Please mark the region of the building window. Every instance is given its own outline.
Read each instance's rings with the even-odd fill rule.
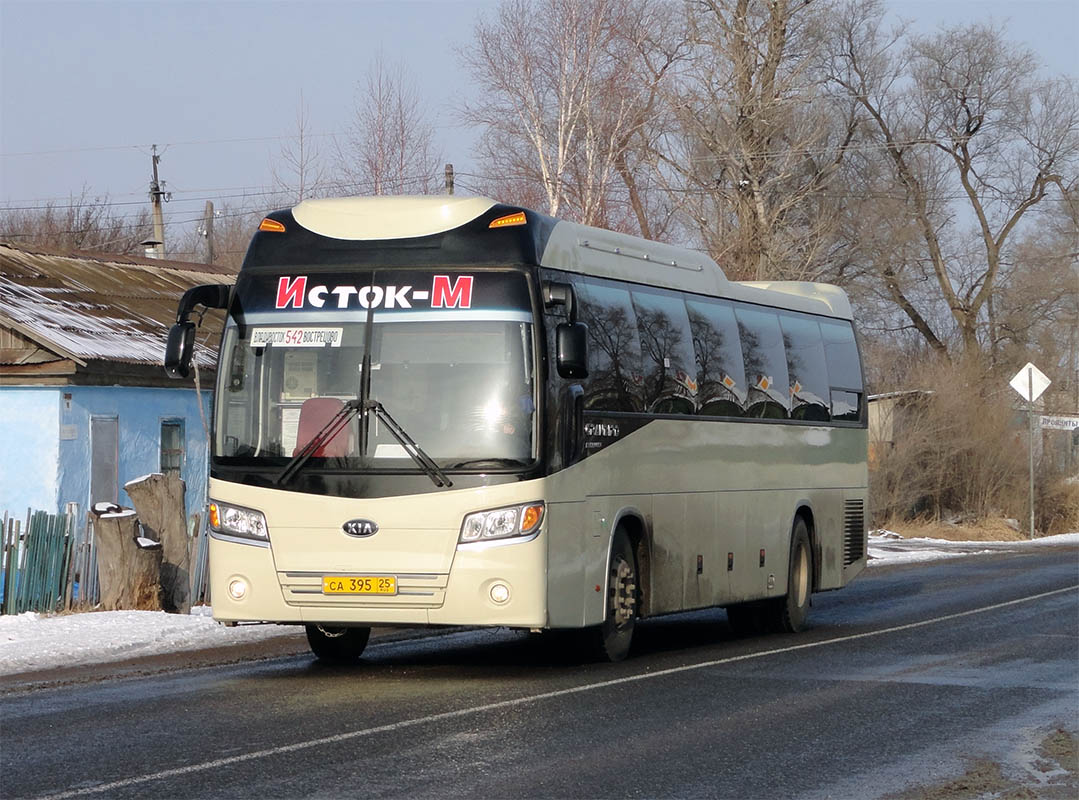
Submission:
[[[184,454],[184,424],[182,420],[163,420],[161,424],[160,445],[160,468],[162,473],[172,472],[180,472],[182,466]]]

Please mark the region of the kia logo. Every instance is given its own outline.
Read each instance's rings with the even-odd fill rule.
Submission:
[[[353,519],[344,523],[342,527],[343,531],[348,535],[356,537],[365,537],[373,535],[379,530],[379,526],[373,521],[365,519]]]

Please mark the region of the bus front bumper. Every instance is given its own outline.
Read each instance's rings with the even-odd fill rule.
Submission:
[[[543,532],[535,539],[520,542],[463,546],[456,551],[449,575],[439,576],[441,585],[431,598],[402,596],[387,598],[366,598],[354,596],[326,596],[316,589],[301,599],[282,586],[292,580],[276,569],[271,548],[211,538],[209,560],[213,617],[221,622],[320,623],[363,625],[450,625],[546,628],[546,541]],[[314,586],[321,584],[320,576],[314,577]]]

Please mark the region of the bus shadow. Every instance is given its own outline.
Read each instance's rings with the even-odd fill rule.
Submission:
[[[302,670],[308,674],[321,676],[390,673],[408,667],[437,672],[450,671],[458,679],[497,677],[535,677],[536,670],[597,669],[607,666],[592,656],[583,631],[547,631],[538,634],[502,629],[475,629],[408,640],[372,644],[356,664],[331,664],[312,659]],[[678,614],[638,623],[630,656],[627,663],[671,655],[687,657],[700,656],[700,651],[755,640],[769,635],[742,636],[734,632],[721,609]]]

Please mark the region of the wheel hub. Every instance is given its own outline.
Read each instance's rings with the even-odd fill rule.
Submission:
[[[619,559],[612,569],[611,578],[611,614],[617,626],[621,627],[633,619],[635,614],[636,598],[636,579],[632,565],[623,559]]]

